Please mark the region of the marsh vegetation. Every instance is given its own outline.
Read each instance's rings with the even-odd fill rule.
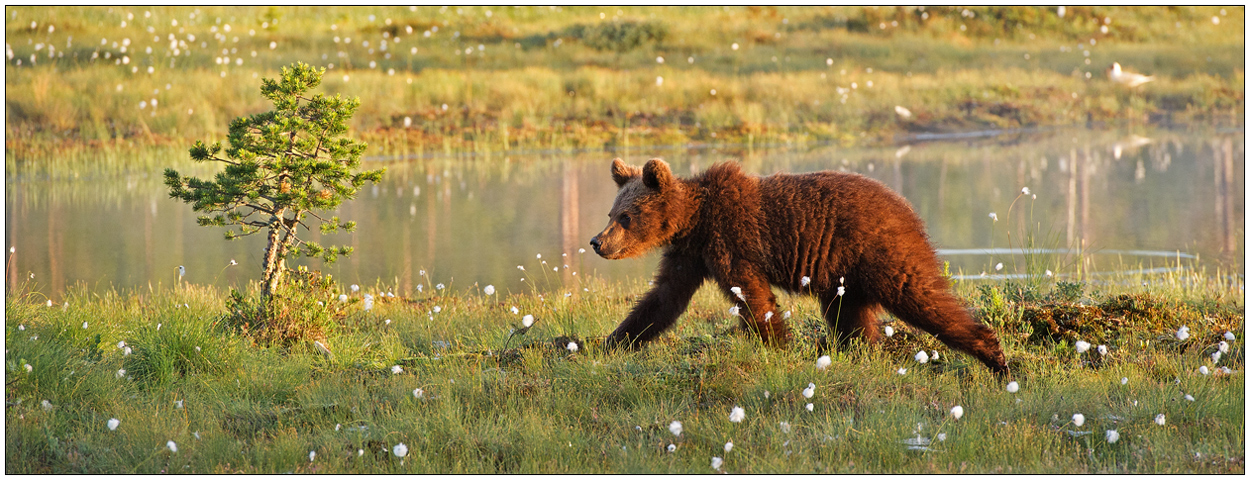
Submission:
[[[888,8],[400,7],[6,7],[6,473],[1244,473],[1244,7]],[[923,217],[960,297],[1002,340],[1014,377],[998,380],[972,359],[886,316],[880,320],[894,332],[881,343],[820,352],[816,345],[826,333],[814,299],[780,296],[798,340],[788,349],[771,349],[733,332],[727,303],[711,289],[702,290],[672,332],[641,352],[606,352],[601,342],[644,290],[655,259],[609,263],[583,251],[615,195],[607,164],[616,155],[633,164],[663,156],[683,176],[729,160],[756,174],[838,169],[871,176],[903,194]],[[347,130],[370,145],[360,167],[388,172],[332,213],[358,222],[356,234],[325,239],[357,251],[334,265],[297,259],[275,310],[260,310],[262,237],[230,242],[197,225],[190,207],[169,198],[160,171],[211,178],[219,170],[186,157],[193,140],[225,140],[230,119],[267,110],[260,80],[299,60],[328,70],[321,90],[361,100]],[[1114,61],[1155,80],[1132,90],[1109,81],[1102,71]]]

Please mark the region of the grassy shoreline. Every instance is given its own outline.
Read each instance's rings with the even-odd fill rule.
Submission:
[[[541,148],[576,149],[707,143],[745,144],[830,142],[845,146],[887,143],[902,134],[1083,124],[1114,126],[1202,121],[1240,125],[1244,114],[1244,37],[1238,35],[1241,8],[1073,8],[1062,18],[1049,9],[1021,8],[930,9],[889,8],[677,9],[514,8],[443,10],[432,8],[331,9],[57,8],[9,7],[6,113],[7,161],[34,162],[120,144],[179,145],[201,138],[222,138],[230,118],[260,111],[259,81],[295,60],[330,67],[323,91],[361,97],[362,107],[352,128],[380,154],[499,152]],[[1113,61],[1154,76],[1156,81],[1131,91],[1109,82],[1102,70]],[[665,31],[657,38],[630,43],[628,33]],[[911,116],[896,114],[895,105],[905,107]]]
[[[308,340],[283,348],[253,343],[254,338],[222,327],[224,293],[195,285],[120,293],[74,292],[65,305],[47,306],[35,295],[12,292],[6,298],[6,473],[574,473],[712,473],[712,456],[723,458],[722,470],[737,473],[1198,473],[1244,473],[1244,286],[1192,272],[1098,286],[1039,283],[957,282],[957,287],[980,319],[997,328],[1020,388],[1013,394],[974,360],[894,321],[895,335],[881,344],[831,352],[832,368],[817,370],[814,342],[824,332],[813,300],[783,294],[799,339],[787,350],[766,349],[752,338],[726,332],[732,322],[714,291],[703,289],[673,333],[638,353],[606,352],[601,337],[623,316],[645,283],[605,284],[591,277],[573,288],[554,285],[529,293],[436,290],[408,298],[388,298],[385,285],[363,288],[343,303],[327,298],[340,320],[324,339],[334,356],[321,355]],[[538,317],[533,329],[509,339],[525,313]],[[921,349],[941,354],[923,365],[911,358]],[[734,405],[747,411],[744,423],[726,420]],[[1209,358],[1222,340],[1230,347],[1217,363]],[[362,308],[364,291],[378,298],[372,310]],[[1072,343],[1079,338],[1094,345],[1080,354]],[[1180,325],[1191,327],[1189,339],[1174,336]],[[685,427],[678,437],[668,430],[674,419]],[[392,449],[401,442],[409,451],[402,459]],[[957,404],[966,412],[956,420],[949,411]],[[1070,417],[1076,412],[1087,418],[1079,428]],[[811,398],[800,393],[811,383],[817,385]],[[1119,441],[1107,442],[1106,430],[1116,430]],[[121,421],[116,431],[106,428],[110,417]]]

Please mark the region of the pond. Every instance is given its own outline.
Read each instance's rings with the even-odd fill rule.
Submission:
[[[589,275],[611,281],[647,279],[658,260],[654,253],[642,259],[606,261],[582,249],[603,226],[616,191],[608,170],[615,155],[637,165],[652,157],[664,157],[679,175],[701,171],[718,162],[736,161],[755,174],[841,169],[874,177],[907,197],[925,221],[932,241],[959,279],[1025,274],[1021,246],[1060,252],[1045,266],[1060,275],[1131,269],[1219,267],[1227,274],[1244,275],[1244,135],[1242,131],[1144,130],[1120,132],[1059,129],[1036,132],[946,139],[918,138],[892,148],[850,148],[792,145],[749,151],[739,147],[675,148],[613,152],[539,153],[514,155],[367,159],[366,168],[387,167],[383,183],[367,187],[335,214],[359,222],[357,233],[330,235],[321,242],[354,246],[357,252],[329,267],[308,259],[297,262],[331,274],[341,282],[402,295],[440,283],[457,290],[493,285],[502,293],[561,288]],[[189,206],[169,198],[159,171],[52,175],[6,171],[6,244],[13,249],[6,262],[7,285],[29,280],[29,287],[59,302],[68,287],[81,284],[91,292],[176,284],[179,266],[186,267],[185,282],[237,287],[259,278],[264,239],[260,235],[229,243],[218,229],[199,227]],[[178,157],[168,163],[184,172],[207,177],[214,172]]]

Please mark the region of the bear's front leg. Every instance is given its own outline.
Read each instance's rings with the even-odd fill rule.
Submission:
[[[627,317],[605,341],[608,346],[623,344],[633,347],[641,346],[672,326],[676,320],[686,309],[692,297],[705,280],[707,271],[700,260],[667,253],[661,260],[657,274],[653,282],[653,287],[635,306]]]
[[[762,275],[754,275],[749,272],[742,272],[736,275],[727,275],[726,278],[717,280],[720,287],[736,305],[743,327],[760,335],[766,345],[783,347],[790,341],[790,333],[782,314],[777,311],[775,295]]]

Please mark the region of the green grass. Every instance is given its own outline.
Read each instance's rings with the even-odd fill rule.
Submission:
[[[329,67],[323,91],[362,98],[353,128],[380,153],[485,153],[533,149],[609,148],[696,143],[828,142],[846,145],[891,142],[899,134],[1081,124],[1211,121],[1239,124],[1244,113],[1243,7],[1205,7],[1070,7],[1061,20],[1053,9],[1013,8],[647,8],[364,8],[202,7],[115,8],[7,7],[6,42],[13,55],[6,63],[6,164],[53,162],[87,151],[142,145],[185,145],[189,139],[223,136],[231,118],[263,110],[259,81],[296,60]],[[1113,61],[1156,77],[1156,81],[1131,92],[1109,83],[1102,71]],[[611,42],[615,27],[622,31],[664,32],[656,40]],[[894,114],[896,104],[913,112],[908,119]]]
[[[979,317],[998,330],[1021,390],[1014,394],[973,359],[892,321],[899,333],[877,346],[858,345],[832,353],[832,368],[817,372],[815,342],[823,332],[813,300],[782,295],[798,339],[788,350],[766,349],[754,338],[732,334],[725,303],[710,289],[702,290],[674,331],[640,352],[605,352],[599,343],[646,287],[643,283],[605,284],[593,278],[568,288],[541,279],[533,292],[484,295],[479,288],[430,288],[412,298],[377,297],[373,310],[362,310],[362,293],[388,291],[380,284],[352,294],[345,305],[327,297],[340,319],[325,339],[334,357],[322,356],[308,342],[269,348],[226,326],[225,293],[193,285],[118,293],[72,292],[65,305],[46,306],[41,297],[18,288],[6,296],[6,473],[575,473],[712,473],[712,456],[724,458],[723,470],[735,473],[1244,473],[1244,283],[1194,272],[1084,284],[1078,293],[1043,282],[1030,286],[967,282],[956,285]],[[1226,330],[1238,337],[1217,365],[1209,357]],[[1109,355],[1074,352],[1076,338],[1110,347]],[[524,313],[537,316],[535,327],[508,340]],[[940,351],[940,359],[921,365],[911,358],[920,349]],[[904,440],[931,438],[930,451],[907,450]],[[1232,374],[1198,374],[1203,367],[1229,366]],[[727,420],[734,405],[747,412],[741,424]],[[1179,342],[1173,332],[1182,325],[1190,326],[1191,338]],[[402,460],[390,452],[401,442],[410,450]],[[679,437],[667,430],[674,419],[685,426]],[[800,394],[810,381],[817,387],[811,400]],[[957,404],[966,412],[958,421],[948,413]],[[1074,412],[1088,419],[1081,428],[1071,423]],[[1118,430],[1119,442],[1104,440],[1108,429]],[[106,428],[110,417],[121,420],[116,432]],[[125,356],[119,340],[134,350]]]

